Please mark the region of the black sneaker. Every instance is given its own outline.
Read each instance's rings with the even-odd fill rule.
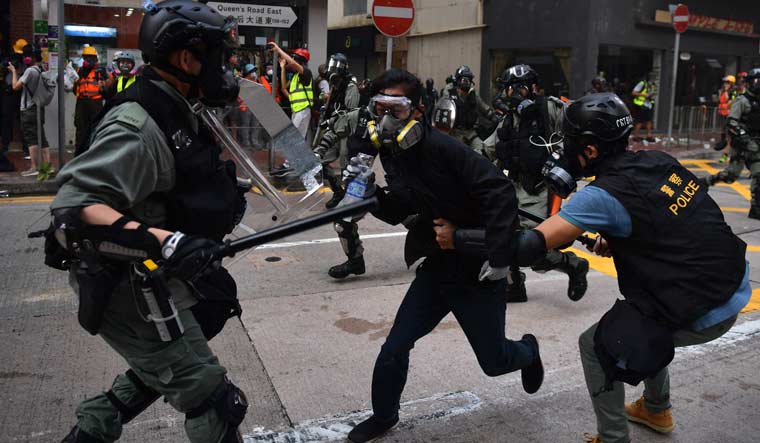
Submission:
[[[512,272],[513,283],[507,285],[506,294],[506,303],[518,303],[527,302],[527,291],[525,286],[526,274],[520,271]]]
[[[538,342],[535,336],[531,334],[525,334],[522,338],[522,340],[532,345],[535,350],[536,356],[531,364],[526,367],[521,369],[522,384],[525,391],[530,394],[537,392],[542,384],[544,377],[544,369],[541,361]]]
[[[342,279],[352,274],[360,275],[365,273],[365,263],[362,255],[359,257],[353,258],[341,264],[331,267],[328,272],[329,276],[338,279]]]
[[[587,280],[587,276],[589,269],[589,263],[586,259],[578,258],[575,264],[568,263],[563,267],[569,278],[567,296],[573,301],[579,301],[585,295],[588,285]],[[575,253],[572,258],[576,258]],[[569,255],[573,253],[565,253]]]
[[[348,440],[353,443],[363,443],[372,441],[384,435],[398,423],[399,419],[397,414],[393,419],[386,421],[382,421],[373,416],[355,426],[348,435]]]

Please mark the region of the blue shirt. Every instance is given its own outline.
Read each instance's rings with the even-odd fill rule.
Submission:
[[[559,216],[570,223],[579,228],[592,233],[602,232],[613,237],[626,238],[632,234],[632,223],[630,215],[623,205],[605,190],[596,186],[587,186],[572,196],[572,198],[560,209]],[[745,273],[740,287],[726,303],[711,310],[692,324],[692,330],[699,331],[715,325],[736,315],[746,306],[752,296],[752,291],[749,281],[749,266],[747,262]]]

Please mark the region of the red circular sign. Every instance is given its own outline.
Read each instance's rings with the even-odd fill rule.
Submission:
[[[407,33],[413,24],[415,12],[412,0],[374,0],[372,6],[372,15],[374,23],[379,32],[389,37],[399,37]]]
[[[689,11],[687,6],[682,4],[678,4],[674,11],[672,15],[672,23],[674,28],[678,33],[682,33],[687,30],[689,23]]]

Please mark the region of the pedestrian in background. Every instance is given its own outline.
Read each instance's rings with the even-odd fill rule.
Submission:
[[[310,55],[308,50],[301,48],[295,50],[292,57],[284,51],[274,42],[268,42],[272,49],[277,52],[280,57],[280,70],[281,90],[284,96],[288,98],[290,102],[291,117],[294,125],[306,139],[311,119],[311,109],[314,105],[313,74],[307,67]],[[288,81],[285,76],[288,71],[293,73],[292,78]]]
[[[113,79],[99,63],[96,49],[91,46],[85,46],[82,51],[82,65],[77,72],[79,78],[75,84],[74,91],[77,98],[76,103],[74,121],[76,132],[76,147],[75,156],[85,151],[91,123],[103,108],[103,95],[111,86]]]
[[[648,142],[655,142],[652,132],[653,123],[652,122],[653,117],[654,93],[655,84],[651,79],[653,74],[649,73],[645,78],[639,81],[633,89],[631,94],[633,98],[632,102],[633,106],[632,112],[634,120],[633,141],[638,142],[643,141],[639,134],[640,129],[643,125],[646,130],[646,136],[645,140]]]
[[[40,48],[32,45],[26,45],[23,49],[23,62],[27,67],[19,79],[16,68],[12,63],[8,63],[8,68],[11,73],[13,90],[22,90],[20,106],[22,134],[25,141],[29,146],[31,168],[21,173],[22,176],[37,176],[40,166],[38,162],[41,147],[42,160],[45,165],[50,163],[49,145],[44,132],[44,110],[40,108],[38,126],[38,108],[33,99],[35,92],[40,85],[42,71],[41,64],[42,59]]]

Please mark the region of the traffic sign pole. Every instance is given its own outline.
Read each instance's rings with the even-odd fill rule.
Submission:
[[[672,132],[674,113],[674,107],[677,75],[680,47],[680,37],[681,33],[677,32],[675,34],[673,72],[669,102],[669,116],[668,120],[667,143],[672,144]]]
[[[393,42],[393,38],[388,36],[387,41],[386,63],[386,70],[388,70],[392,68],[392,60]]]

